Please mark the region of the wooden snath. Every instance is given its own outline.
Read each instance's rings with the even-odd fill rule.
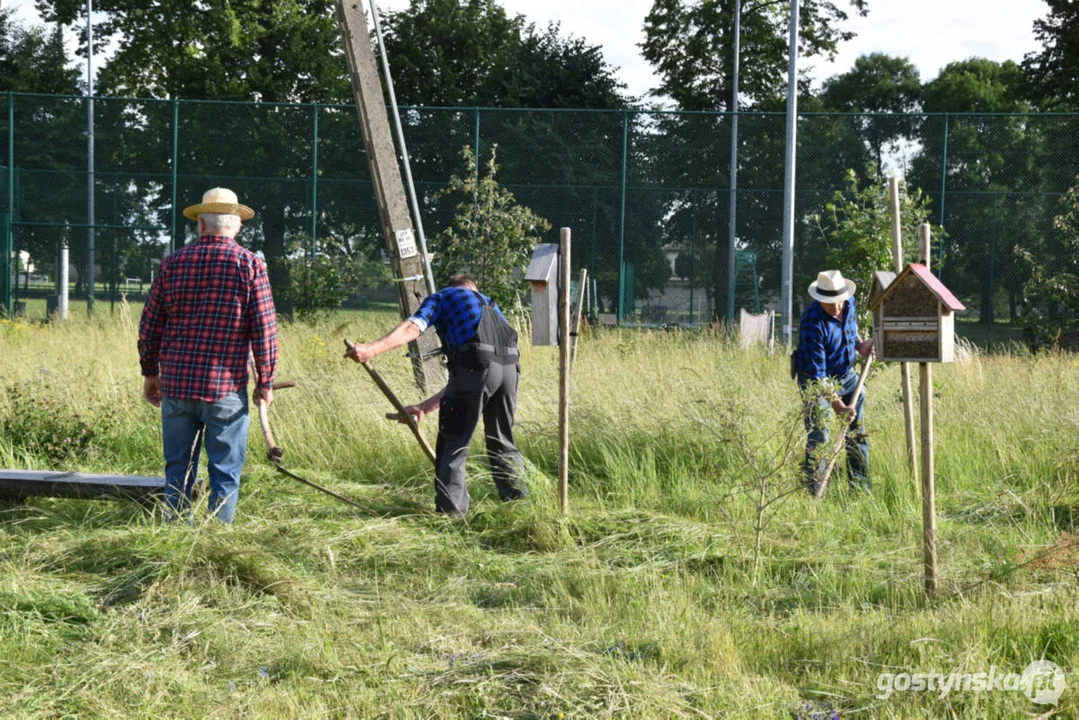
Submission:
[[[395,146],[389,124],[382,84],[378,73],[364,10],[359,0],[337,0],[336,6],[354,95],[363,133],[363,139],[386,243],[387,252],[393,271],[402,319],[414,314],[428,294],[424,274],[424,260],[418,251]],[[434,333],[425,333],[409,345],[416,382],[421,391],[444,384],[446,376]]]

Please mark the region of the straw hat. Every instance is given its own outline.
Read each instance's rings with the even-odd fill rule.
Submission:
[[[819,272],[817,281],[810,284],[808,291],[810,296],[822,303],[839,303],[849,298],[854,294],[856,287],[854,282],[843,277],[840,271],[836,270]]]
[[[245,221],[250,219],[254,216],[254,212],[251,208],[238,203],[237,195],[229,189],[219,187],[210,189],[204,193],[201,203],[187,207],[183,212],[184,216],[192,221],[197,220],[199,214],[204,213],[235,214]]]

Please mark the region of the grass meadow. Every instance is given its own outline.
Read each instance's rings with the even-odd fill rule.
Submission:
[[[799,397],[784,356],[742,351],[715,333],[598,332],[583,336],[572,382],[571,513],[561,518],[556,481],[557,349],[524,347],[517,434],[531,468],[529,501],[500,505],[478,444],[469,463],[473,510],[465,523],[434,515],[432,469],[405,428],[382,419],[389,406],[360,368],[341,359],[343,337],[371,339],[394,323],[394,314],[372,312],[283,327],[280,377],[299,385],[279,392],[270,414],[288,467],[367,506],[363,512],[274,473],[254,423],[235,526],[225,528],[200,516],[194,526],[161,523],[157,511],[129,503],[42,499],[0,505],[0,717],[458,718],[1005,718],[1079,714],[1079,546],[1071,536],[1079,511],[1079,356],[1006,352],[934,368],[940,593],[931,601],[922,593],[922,501],[906,470],[898,367],[882,367],[869,379],[867,407],[874,489],[871,495],[849,492],[840,470],[822,502],[791,492],[800,458]],[[162,472],[157,412],[141,400],[134,317],[122,308],[91,321],[80,312],[67,325],[0,324],[1,466],[158,475]],[[1018,673],[1038,658],[1059,664],[1069,683],[1058,706],[1035,704],[1018,691],[896,692],[885,698],[880,673]],[[406,401],[418,400],[406,359],[397,354],[373,362]]]

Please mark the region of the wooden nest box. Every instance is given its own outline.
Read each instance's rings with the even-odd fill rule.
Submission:
[[[532,339],[532,345],[558,345],[558,320],[557,311],[558,289],[559,248],[557,244],[540,243],[536,246],[524,277],[531,285]]]
[[[873,313],[875,343],[879,359],[887,361],[916,362],[954,362],[955,312],[966,308],[923,264],[909,264],[901,273],[875,272],[868,304]]]

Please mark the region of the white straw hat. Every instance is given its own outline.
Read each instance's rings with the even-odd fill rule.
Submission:
[[[251,208],[239,203],[236,193],[226,188],[217,187],[209,190],[204,193],[201,203],[187,207],[183,212],[184,216],[192,221],[197,220],[199,214],[204,213],[233,214],[238,216],[245,221],[251,219],[255,213]]]
[[[819,272],[817,281],[810,284],[808,292],[811,297],[823,303],[839,303],[849,298],[854,294],[856,287],[854,282],[843,277],[840,271],[836,270]]]

